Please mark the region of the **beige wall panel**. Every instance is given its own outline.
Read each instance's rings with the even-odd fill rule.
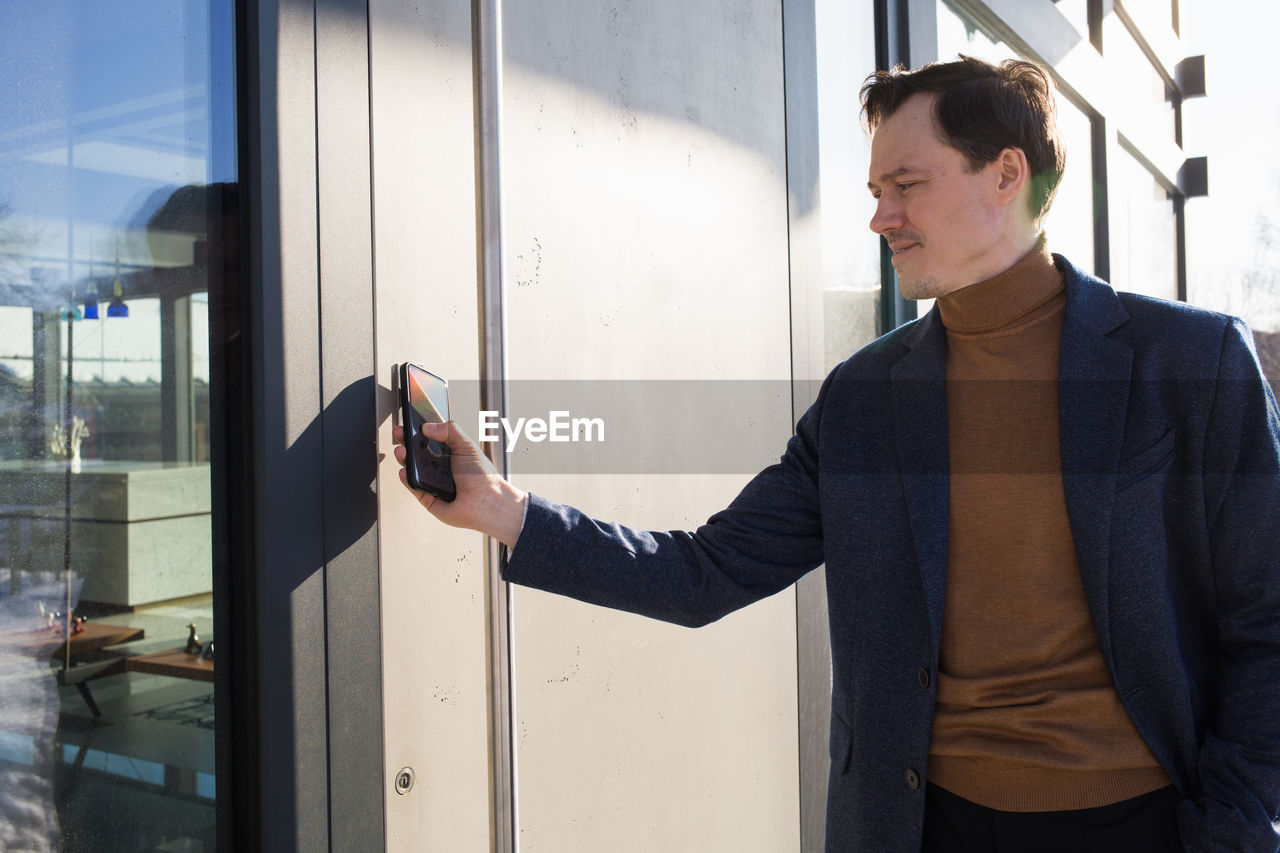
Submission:
[[[384,454],[379,473],[385,760],[388,848],[397,851],[487,851],[490,847],[483,539],[478,535],[435,523],[399,483],[396,463],[390,455],[394,400],[390,392],[394,363],[410,360],[459,383],[453,408],[474,411],[477,364],[476,254],[470,3],[375,0],[370,3],[377,353],[381,389],[379,447]],[[403,766],[413,767],[417,780],[407,796],[395,793],[392,775]]]
[[[520,849],[529,853],[553,851],[797,851],[799,842],[795,620],[795,594],[789,590],[696,631],[529,590],[514,589],[514,669]],[[742,479],[730,477],[640,477],[635,501],[628,501],[625,486],[570,482],[568,477],[536,476],[521,481],[533,490],[567,500],[604,517],[621,517],[646,527],[686,527],[731,500]]]
[[[754,429],[771,438],[774,459],[792,430],[785,383],[791,377],[780,6],[774,2],[648,2],[599,6],[559,0],[505,3],[504,187],[509,371],[514,402],[526,380],[594,380],[604,383],[643,379],[750,380],[782,387],[782,404],[754,413]],[[703,629],[689,630],[517,588],[513,592],[514,702],[520,849],[526,851],[797,850],[799,838],[794,594],[790,590]],[[721,474],[539,473],[517,452],[511,466],[518,484],[600,516],[647,528],[693,527],[728,502],[763,459],[744,460],[739,469]],[[715,442],[715,434],[670,435],[671,442]]]

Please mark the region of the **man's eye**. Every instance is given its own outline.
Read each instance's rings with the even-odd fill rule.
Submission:
[[[917,182],[903,182],[896,184],[897,188],[900,192],[905,191],[916,185]]]

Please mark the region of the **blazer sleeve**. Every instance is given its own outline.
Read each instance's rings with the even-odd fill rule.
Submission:
[[[1217,681],[1218,703],[1216,719],[1203,737],[1199,757],[1200,795],[1181,804],[1180,823],[1182,838],[1188,851],[1280,851],[1280,420],[1275,399],[1260,370],[1248,328],[1234,320],[1225,333],[1206,435],[1204,482],[1206,512],[1215,585],[1220,667]]]
[[[707,624],[732,611],[784,589],[823,561],[822,526],[818,493],[819,421],[829,379],[815,403],[802,417],[779,462],[756,475],[727,508],[717,513],[695,531],[643,531],[594,519],[575,509],[529,493],[524,527],[502,573],[505,580],[593,603],[691,627]]]

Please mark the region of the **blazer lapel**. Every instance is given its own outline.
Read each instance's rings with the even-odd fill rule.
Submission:
[[[1079,273],[1068,264],[1065,269],[1068,299],[1062,334],[1059,369],[1059,429],[1065,499],[1079,568],[1101,650],[1109,666],[1112,662],[1109,622],[1109,551],[1116,471],[1123,440],[1133,358],[1132,348],[1106,336],[1129,318],[1115,293],[1108,285]]]
[[[908,512],[908,518],[929,615],[935,651],[940,647],[942,618],[945,599],[949,504],[949,453],[947,435],[945,396],[945,333],[936,308],[923,318],[904,342],[910,349],[890,370],[896,447]]]

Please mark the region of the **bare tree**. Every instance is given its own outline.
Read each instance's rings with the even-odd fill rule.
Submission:
[[[1270,216],[1262,214],[1256,229],[1256,239],[1253,263],[1244,273],[1242,283],[1246,299],[1251,300],[1259,299],[1268,301],[1280,295],[1280,228]]]

